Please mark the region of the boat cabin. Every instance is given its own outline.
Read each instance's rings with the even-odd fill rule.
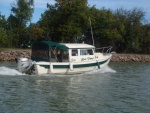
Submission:
[[[35,42],[32,44],[32,48],[31,59],[34,61],[38,61],[55,62],[69,62],[88,61],[94,59],[94,51],[95,47],[91,45],[78,43],[57,43],[49,41],[42,41],[40,42]]]

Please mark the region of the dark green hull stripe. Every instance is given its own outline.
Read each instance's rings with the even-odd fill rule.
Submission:
[[[85,64],[83,64],[73,65],[73,68],[78,68],[87,67],[98,66],[98,63],[96,61],[95,63]],[[63,69],[64,68],[68,68],[69,70],[70,66],[71,65],[53,65],[54,70],[55,69],[59,69],[59,68]],[[99,61],[99,65],[101,65],[107,62],[108,60],[107,58],[107,60],[100,62]],[[39,65],[45,68],[50,68],[50,65]]]

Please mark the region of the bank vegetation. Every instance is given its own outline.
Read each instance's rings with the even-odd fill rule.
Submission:
[[[59,42],[68,42],[73,43],[84,42],[89,44],[93,44],[92,35],[94,39],[94,45],[97,47],[108,46],[112,45],[115,52],[120,53],[133,53],[146,54],[150,54],[150,24],[146,22],[144,18],[146,13],[141,9],[136,7],[132,9],[128,10],[121,8],[114,10],[104,8],[98,9],[94,6],[90,6],[88,3],[88,0],[55,0],[55,4],[47,4],[47,8],[36,23],[32,23],[31,21],[34,10],[34,0],[16,0],[11,6],[11,15],[7,18],[0,13],[0,47],[7,48],[25,48],[30,47],[33,41],[41,41],[45,40]]]

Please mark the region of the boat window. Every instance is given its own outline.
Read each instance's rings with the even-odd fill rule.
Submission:
[[[60,50],[62,49],[57,48],[57,58],[58,62],[64,62],[68,61],[68,58],[69,54],[67,49],[67,51]]]
[[[63,57],[62,54],[63,56],[63,51],[61,49],[57,48],[57,56],[58,62],[62,62],[63,61]]]
[[[77,49],[73,49],[72,52],[72,56],[78,56],[78,50]]]
[[[51,47],[50,50],[50,54],[51,58],[56,58],[56,47]]]
[[[64,51],[63,54],[63,58],[64,60],[68,60],[68,55],[69,55],[68,51]]]
[[[88,54],[86,49],[82,50],[80,50],[80,55],[87,55]]]
[[[34,60],[39,61],[44,60],[45,61],[49,61],[49,48],[47,46],[41,45],[34,45],[32,48],[32,52],[31,59]]]
[[[82,49],[81,51],[80,49],[80,53],[81,57],[83,55],[93,55],[93,50],[91,49]]]
[[[93,55],[93,50],[92,49],[88,49],[87,51],[89,55]]]

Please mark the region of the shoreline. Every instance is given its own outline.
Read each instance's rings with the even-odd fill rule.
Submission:
[[[150,55],[140,54],[113,54],[111,61],[112,62],[150,62]],[[30,58],[31,54],[31,51],[29,50],[6,50],[8,51],[4,51],[0,52],[0,61],[14,61],[19,57],[23,57]]]
[[[112,62],[150,62],[150,55],[142,54],[113,54],[111,61]]]

